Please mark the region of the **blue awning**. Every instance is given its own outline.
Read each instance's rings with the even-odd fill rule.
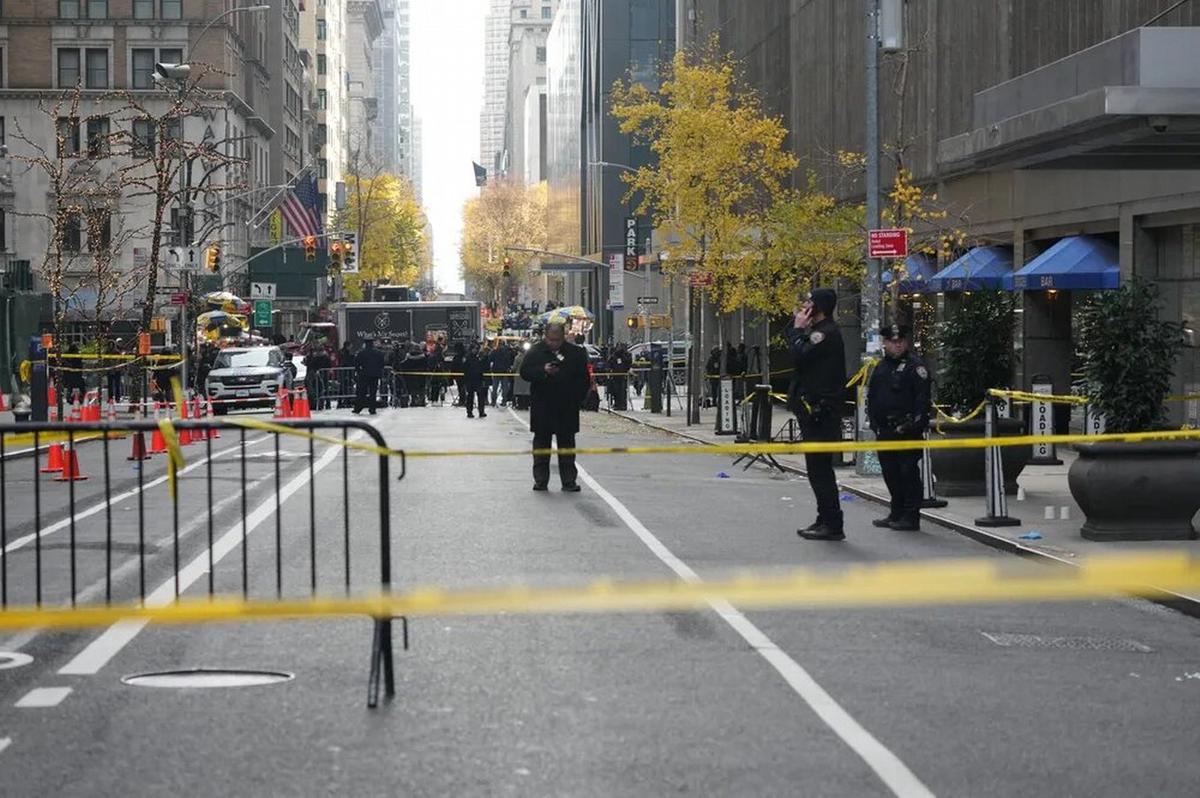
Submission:
[[[905,277],[899,281],[898,290],[901,294],[923,293],[932,292],[931,281],[937,271],[935,256],[924,254],[912,254],[905,261]]]
[[[1109,290],[1118,288],[1120,283],[1119,253],[1116,246],[1103,239],[1087,236],[1075,236],[1062,239],[1045,252],[1016,272],[1007,280],[1009,290]]]
[[[1011,248],[1004,246],[976,247],[936,274],[930,281],[933,290],[939,292],[947,292],[983,290],[999,290],[1004,288],[1004,278],[1011,277],[1013,261]]]

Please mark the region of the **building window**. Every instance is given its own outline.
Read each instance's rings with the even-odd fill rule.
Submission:
[[[78,85],[80,81],[80,52],[76,49],[59,49],[57,55],[57,83],[59,88],[72,88]]]
[[[523,8],[524,9],[520,9],[519,13],[519,17],[522,19],[526,19],[528,16],[528,10]]]
[[[78,155],[80,147],[80,126],[78,117],[58,117],[56,125],[59,157],[69,157]]]
[[[5,118],[0,115],[0,145],[6,144],[5,131]]]
[[[165,64],[180,64],[184,63],[183,50],[180,48],[160,48],[158,52],[158,61]]]
[[[318,41],[325,41],[327,38],[327,27],[326,20],[322,18],[316,19],[316,36]]]
[[[134,155],[145,156],[153,156],[155,148],[155,124],[153,119],[135,119],[133,123],[133,132],[132,150]]]
[[[328,160],[324,158],[318,159],[318,177],[321,179],[328,179]]]
[[[317,94],[317,105],[319,110],[326,110],[328,102],[327,95],[327,91],[324,89],[318,89]]]
[[[74,19],[80,18],[80,0],[59,0],[59,18]]]
[[[541,9],[541,18],[545,20],[551,20],[553,15],[551,7],[547,6],[543,6]]]
[[[162,19],[182,19],[182,0],[160,0],[160,15]]]
[[[317,125],[317,142],[319,146],[324,146],[328,141],[328,126],[324,122]],[[3,118],[0,116],[0,137],[2,137],[3,125]],[[2,143],[2,138],[0,138],[0,143]]]
[[[171,64],[178,64],[183,62],[183,51],[179,48],[164,48],[157,50],[150,48],[138,48],[131,51],[131,86],[135,89],[151,89],[155,87],[153,76],[156,61]]]
[[[536,47],[536,62],[540,64],[546,63],[547,55],[547,48],[543,46]]]
[[[327,75],[327,56],[323,54],[317,54],[317,73],[322,76]]]
[[[106,210],[91,211],[88,226],[88,249],[93,252],[100,251],[108,251],[111,246],[112,235],[111,220],[111,214]]]
[[[78,213],[62,212],[62,223],[63,250],[69,252],[78,252],[81,248],[81,220]]]
[[[87,154],[91,157],[101,157],[107,155],[109,151],[110,121],[107,117],[92,117],[87,120],[86,134],[87,144]]]
[[[155,0],[133,0],[133,8],[134,18],[139,20],[154,19],[154,8]]]
[[[88,0],[88,19],[106,19],[108,16],[108,0]]]
[[[7,251],[6,232],[7,225],[6,224],[6,215],[4,210],[0,210],[0,252]]]
[[[108,88],[108,49],[86,49],[86,87],[90,89],[99,89]]]

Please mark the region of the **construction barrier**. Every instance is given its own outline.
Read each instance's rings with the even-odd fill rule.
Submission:
[[[393,458],[400,461],[400,479],[405,475],[403,453],[389,448],[375,426],[355,420],[294,419],[270,424],[270,429],[201,417],[179,420],[162,417],[144,421],[6,425],[0,433],[18,429],[33,436],[36,456],[30,464],[6,459],[5,437],[0,435],[0,627],[21,615],[18,606],[65,607],[68,613],[112,609],[120,616],[129,606],[160,607],[174,603],[191,585],[209,597],[238,593],[243,600],[308,600],[339,593],[346,597],[385,595],[391,590],[390,490]],[[381,692],[394,695],[392,619],[379,617],[373,625],[367,705],[376,706]],[[251,511],[251,491],[261,486],[273,488],[274,536],[262,535],[251,546],[249,534],[272,516],[261,508]],[[349,481],[349,454],[355,449],[377,452],[377,484],[363,485],[364,473]],[[285,488],[280,442],[284,435],[306,448]],[[123,450],[114,457],[110,447],[116,431],[132,436],[132,472],[114,473],[114,462],[126,463]],[[146,508],[147,488],[166,483],[171,494],[170,510]],[[306,468],[307,503],[297,501],[285,519],[279,496],[293,493]],[[342,523],[317,522],[317,506],[340,506]],[[317,464],[331,465],[341,458],[341,477],[316,479]],[[76,484],[90,478],[89,505],[81,508]],[[74,445],[86,434],[100,440],[85,453]],[[220,548],[241,550],[240,562],[214,555]],[[234,439],[223,449],[212,434],[219,429]],[[67,533],[50,545],[42,537],[58,528]],[[377,535],[371,535],[371,505],[376,505]],[[66,435],[66,442],[47,445],[41,439]],[[263,446],[268,457],[255,456],[250,446]],[[13,479],[30,480],[17,491],[11,488]],[[199,400],[192,399],[190,415],[199,415]],[[107,499],[100,505],[90,503],[98,495]],[[218,524],[229,530],[218,537]]]

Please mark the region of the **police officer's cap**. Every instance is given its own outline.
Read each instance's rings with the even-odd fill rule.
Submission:
[[[815,309],[816,309],[828,317],[832,316],[836,308],[838,296],[835,290],[828,288],[815,288],[810,295],[810,299]]]
[[[890,324],[880,326],[880,334],[883,339],[892,341],[909,339],[910,333],[910,329],[907,325]]]

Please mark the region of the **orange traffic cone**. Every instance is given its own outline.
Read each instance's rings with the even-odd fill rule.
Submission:
[[[0,392],[0,412],[8,411],[10,409],[7,402],[6,398],[1,389]]]
[[[302,419],[311,419],[311,409],[307,397],[306,389],[297,389],[294,401],[294,417]]]
[[[164,437],[160,429],[156,425],[151,437],[150,454],[162,454],[167,452],[167,448]],[[160,402],[155,402],[155,421],[159,420],[160,406]]]
[[[47,386],[47,402],[49,406],[57,407],[57,391],[55,385],[52,383]]]
[[[291,417],[287,391],[285,387],[280,387],[277,394],[277,405],[274,419],[286,419]]]
[[[130,461],[139,461],[149,459],[150,455],[147,451],[143,432],[139,430],[133,433],[131,451],[131,455],[126,458]]]
[[[220,437],[218,428],[215,424],[215,416],[211,398],[206,401],[207,413],[207,420],[214,425],[210,427],[208,434],[208,439],[217,439]]]
[[[180,429],[178,433],[179,442],[180,446],[186,446],[192,444],[192,435],[189,429]],[[182,420],[189,420],[189,410],[188,401],[185,397],[181,402],[179,407]]]
[[[64,459],[62,473],[54,479],[59,482],[76,481],[83,481],[88,479],[88,477],[80,473],[77,454],[75,448],[69,448],[65,450],[63,455]]]
[[[80,405],[78,392],[77,391],[72,395],[72,400],[70,414],[67,419],[67,423],[81,423],[83,419],[82,413],[82,409]]]
[[[61,472],[64,464],[63,451],[63,447],[61,443],[54,443],[49,446],[47,458],[46,466],[39,470],[42,473],[52,473]]]

